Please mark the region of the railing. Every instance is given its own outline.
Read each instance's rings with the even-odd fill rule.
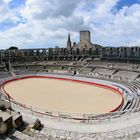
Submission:
[[[43,113],[42,111],[41,113],[41,109],[21,104],[13,102],[12,101],[12,105],[13,109],[21,111],[21,110],[25,110],[26,111],[32,115],[36,116],[37,117],[42,117],[48,119],[53,119],[63,121],[75,122],[82,123],[91,123],[89,124],[94,123],[94,124],[97,123],[102,123],[107,122],[114,121],[114,120],[119,118],[120,119],[125,117],[125,118],[129,119],[129,116],[127,115],[131,115],[137,112],[140,113],[140,108],[135,109],[133,110],[117,112],[118,113],[111,113],[101,114],[97,116],[98,115],[90,114],[84,114],[82,118],[73,118],[70,116],[75,115],[80,115],[75,113],[75,114],[59,112],[53,112],[55,111],[51,112],[51,111]],[[69,115],[70,114],[72,115]]]
[[[78,123],[82,123],[91,124],[91,123],[95,124],[109,122],[114,121],[119,119],[123,119],[125,118],[129,120],[130,119],[133,117],[138,116],[140,116],[140,108],[131,109],[123,111],[113,112],[102,114],[94,115],[96,114],[86,114],[70,113],[62,112],[52,111],[48,111],[44,112],[44,111],[38,108],[33,107],[18,103],[19,102],[12,101],[11,104],[12,104],[12,108],[19,111],[23,111],[23,110],[27,113],[28,113],[37,117],[40,117],[48,119],[55,119],[55,120],[71,122]],[[81,118],[75,118],[71,116],[81,116]]]

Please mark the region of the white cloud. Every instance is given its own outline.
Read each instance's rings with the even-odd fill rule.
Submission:
[[[0,22],[1,22],[7,18],[8,18],[10,14],[7,8],[7,5],[3,2],[5,1],[0,1]]]
[[[5,21],[11,21],[15,22],[20,19],[16,16],[16,11],[12,11],[11,8],[10,10],[8,5],[10,1],[11,2],[13,0],[3,0],[1,1],[0,2],[0,24]]]
[[[3,0],[3,2],[7,4],[11,2],[13,0]]]
[[[134,5],[130,7],[125,7],[121,10],[115,15],[112,15],[112,18],[110,18],[111,20],[105,24],[98,28],[100,32],[101,30],[105,32],[103,35],[98,32],[96,33],[99,33],[97,38],[98,42],[99,40],[98,38],[99,36],[103,38],[103,44],[116,46],[125,45],[140,45],[138,41],[140,37],[140,25],[139,27],[140,21],[140,16],[139,11],[140,5]]]
[[[135,4],[129,7],[125,6],[114,14],[112,11],[116,5],[119,0],[72,0],[68,1],[64,0],[27,0],[24,7],[20,7],[19,11],[14,11],[14,10],[8,8],[8,1],[11,0],[6,0],[7,2],[6,4],[3,0],[2,6],[0,6],[0,23],[8,19],[9,20],[14,23],[20,22],[21,18],[25,23],[21,23],[16,26],[4,31],[0,31],[0,48],[7,48],[12,45],[16,45],[22,48],[31,46],[35,45],[35,47],[42,47],[41,45],[43,44],[43,48],[46,44],[46,47],[52,45],[59,45],[63,47],[66,45],[67,33],[72,31],[72,37],[73,41],[78,41],[78,31],[82,29],[89,29],[92,33],[92,39],[94,43],[105,45],[119,46],[122,45],[140,45],[140,25],[139,27],[140,21],[140,4]],[[21,15],[17,16],[17,12]]]
[[[80,0],[72,0],[68,1],[64,0],[46,0],[48,1],[44,0],[27,0],[26,5],[26,7],[21,11],[22,15],[26,18],[28,17],[30,19],[42,19],[42,20],[47,18],[50,17],[58,17],[62,16],[67,17],[71,16],[73,12]]]

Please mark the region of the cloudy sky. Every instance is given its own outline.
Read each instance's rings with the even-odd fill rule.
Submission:
[[[87,29],[91,31],[92,42],[98,44],[109,46],[140,45],[140,0],[0,0],[0,49],[4,49],[13,46],[17,46],[20,48],[42,48],[53,47],[57,45],[62,47],[66,47],[67,35],[70,31],[72,40],[73,41],[79,42],[79,30]]]

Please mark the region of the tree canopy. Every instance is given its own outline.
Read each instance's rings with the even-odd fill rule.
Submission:
[[[14,46],[12,46],[8,49],[11,50],[18,50],[18,47]]]

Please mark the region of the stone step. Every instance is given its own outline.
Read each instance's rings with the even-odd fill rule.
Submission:
[[[14,140],[6,136],[0,136],[0,140]]]
[[[16,140],[20,139],[18,140],[34,140],[34,138],[23,133],[19,131],[15,131],[14,133],[9,135],[10,138],[14,139],[15,138]]]

